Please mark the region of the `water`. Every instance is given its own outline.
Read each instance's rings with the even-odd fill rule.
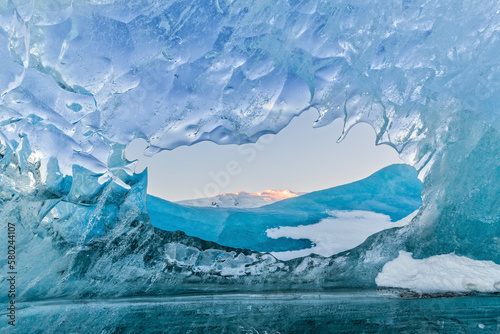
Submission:
[[[231,333],[265,334],[290,333],[500,333],[500,295],[477,295],[442,298],[414,298],[402,295],[396,291],[370,291],[352,291],[305,293],[230,294],[216,295],[192,295],[157,298],[153,297],[79,301],[64,300],[24,303],[19,313],[19,323],[16,328],[19,333]]]

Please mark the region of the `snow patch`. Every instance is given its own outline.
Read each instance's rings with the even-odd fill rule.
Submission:
[[[317,254],[323,256],[328,257],[343,251],[351,249],[359,245],[365,241],[367,237],[382,230],[396,226],[400,226],[399,222],[392,223],[389,216],[383,214],[367,211],[356,210],[348,211],[335,210],[327,212],[332,216],[319,221],[319,223],[310,225],[300,225],[295,227],[289,226],[274,228],[266,230],[267,236],[274,239],[285,237],[295,239],[308,238],[315,244],[314,247],[295,251],[277,252],[271,252],[272,255],[281,260],[288,260],[313,254]],[[410,221],[408,218],[416,213],[413,213],[409,216],[404,218],[400,221]]]
[[[453,254],[437,255],[421,260],[412,258],[412,253],[400,251],[398,257],[394,260],[386,264],[376,278],[376,285],[383,287],[393,287],[409,289],[418,293],[453,292],[468,292],[472,291],[485,292],[493,292],[500,291],[500,266],[491,261],[484,261],[474,260],[466,257]]]

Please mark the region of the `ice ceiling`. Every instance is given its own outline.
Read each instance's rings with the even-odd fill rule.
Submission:
[[[278,132],[303,111],[313,107],[320,114],[314,126],[324,126],[341,117],[345,122],[344,136],[355,123],[368,122],[377,132],[377,142],[392,145],[406,162],[416,168],[424,182],[423,207],[411,226],[378,233],[348,255],[326,259],[308,258],[307,273],[291,274],[301,263],[285,265],[260,254],[247,255],[226,248],[219,254],[240,254],[230,268],[251,267],[251,274],[286,275],[298,281],[307,276],[322,286],[360,285],[371,286],[382,265],[396,257],[399,250],[410,251],[418,258],[453,252],[476,259],[500,262],[500,147],[498,107],[500,103],[500,3],[496,1],[414,0],[390,1],[235,1],[225,0],[202,1],[16,1],[0,2],[0,188],[2,223],[17,221],[23,228],[20,242],[27,259],[42,251],[48,259],[30,264],[33,277],[26,279],[26,297],[84,293],[96,280],[111,283],[102,293],[113,291],[130,280],[143,280],[126,291],[163,291],[158,280],[159,267],[180,266],[182,270],[209,273],[222,279],[215,255],[203,255],[209,247],[189,238],[157,232],[149,225],[145,208],[146,174],[133,174],[134,164],[122,158],[124,147],[136,137],[149,141],[148,154],[208,140],[221,144],[254,142],[263,134]],[[169,253],[176,247],[175,262],[167,262],[156,249],[164,246],[168,238]],[[179,252],[207,259],[203,265],[188,262]],[[103,269],[130,274],[119,279],[102,276]],[[58,288],[48,288],[57,275]],[[92,283],[76,288],[78,280]]]

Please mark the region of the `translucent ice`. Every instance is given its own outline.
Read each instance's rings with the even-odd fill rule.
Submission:
[[[247,1],[16,1],[0,2],[0,195],[3,226],[9,221],[19,225],[19,259],[25,273],[20,284],[22,298],[112,296],[188,290],[201,281],[210,289],[252,286],[252,290],[296,287],[317,289],[338,286],[375,286],[375,276],[404,249],[416,259],[452,253],[475,260],[500,262],[500,167],[500,122],[499,1],[398,1],[394,0],[356,1],[254,1],[251,6]],[[406,162],[415,167],[424,183],[422,208],[410,225],[380,232],[352,251],[333,258],[310,257],[283,264],[261,254],[242,258],[253,262],[242,267],[239,260],[226,262],[239,269],[226,271],[212,251],[201,257],[205,271],[188,261],[181,265],[166,256],[165,244],[178,243],[180,248],[216,249],[231,257],[250,256],[249,251],[226,248],[179,234],[158,231],[151,226],[146,212],[146,174],[133,174],[134,163],[123,159],[123,148],[136,137],[149,142],[148,154],[208,140],[221,144],[254,142],[263,134],[277,132],[308,107],[318,110],[317,126],[325,126],[340,117],[345,121],[343,138],[356,123],[368,122],[377,133],[377,143],[392,145]]]

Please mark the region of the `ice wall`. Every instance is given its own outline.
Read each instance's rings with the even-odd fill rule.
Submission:
[[[369,122],[377,133],[377,142],[392,145],[406,162],[416,167],[424,184],[422,211],[411,226],[379,234],[341,260],[325,260],[332,269],[325,271],[340,285],[355,281],[360,285],[372,285],[377,272],[401,250],[410,251],[416,258],[451,252],[476,259],[500,262],[499,149],[499,95],[500,4],[496,1],[372,1],[189,1],[17,1],[0,3],[0,154],[2,224],[16,220],[25,234],[18,240],[26,253],[23,262],[33,277],[27,279],[27,291],[44,294],[43,272],[48,284],[57,272],[87,280],[96,279],[74,269],[82,251],[101,254],[85,265],[95,268],[114,268],[107,251],[130,249],[132,255],[138,246],[124,243],[121,233],[140,233],[135,224],[148,224],[144,201],[146,176],[133,174],[134,163],[123,159],[123,147],[135,138],[145,138],[149,143],[148,154],[208,140],[221,144],[253,142],[262,134],[277,132],[305,109],[315,108],[320,116],[314,126],[324,126],[341,117],[345,122],[344,135],[358,122]],[[29,268],[34,249],[52,254],[52,258],[64,257],[67,262]],[[140,277],[152,284],[154,270]],[[314,275],[327,275],[323,268]]]

